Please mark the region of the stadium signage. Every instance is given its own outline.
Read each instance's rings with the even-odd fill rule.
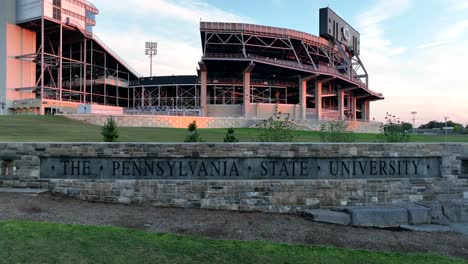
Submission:
[[[440,168],[441,159],[437,157],[412,158],[368,158],[364,157],[354,158],[204,158],[197,158],[41,158],[40,178],[53,179],[90,179],[139,180],[256,180],[295,179],[299,180],[328,179],[355,179],[378,178],[417,178],[440,177],[441,173]]]

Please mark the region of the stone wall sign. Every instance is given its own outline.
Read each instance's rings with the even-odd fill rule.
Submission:
[[[406,158],[402,157],[395,158],[387,157],[372,158],[368,157],[340,158],[56,158],[42,157],[40,165],[40,177],[46,179],[103,179],[126,180],[250,180],[339,179],[397,178],[428,178],[441,177],[441,157],[410,157]]]

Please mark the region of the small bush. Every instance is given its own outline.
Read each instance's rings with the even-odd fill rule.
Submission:
[[[197,128],[196,121],[194,121],[188,125],[188,129],[189,133],[186,137],[184,141],[185,142],[204,142],[197,130]]]
[[[107,120],[107,121],[102,128],[102,132],[101,133],[103,137],[103,141],[106,142],[116,142],[119,137],[119,134],[117,129],[117,125],[113,117],[109,117]]]
[[[262,133],[258,136],[257,140],[260,142],[293,142],[296,136],[294,132],[294,124],[290,121],[288,117],[283,118],[281,112],[275,112],[273,116],[263,121],[257,126],[262,129]]]
[[[224,142],[232,143],[237,142],[239,142],[239,139],[235,136],[234,131],[234,129],[233,128],[229,128],[224,138]]]
[[[393,116],[387,113],[386,118],[385,116],[386,122],[386,123],[381,126],[381,133],[378,137],[380,141],[385,142],[395,143],[396,142],[409,142],[410,140],[410,136],[407,132],[402,124],[398,121],[395,122],[395,120],[399,120]]]
[[[329,121],[328,123],[322,124],[319,133],[320,138],[322,142],[354,142],[356,139],[355,134],[352,132],[347,130],[347,123],[344,121]]]

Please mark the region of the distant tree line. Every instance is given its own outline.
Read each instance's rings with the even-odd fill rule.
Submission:
[[[443,122],[445,121],[439,122],[434,120],[432,121],[431,121],[418,127],[421,129],[442,129],[447,126],[448,127],[453,127],[453,132],[457,133],[461,133],[464,132],[468,133],[468,126],[467,124],[464,128],[462,124],[451,121]]]

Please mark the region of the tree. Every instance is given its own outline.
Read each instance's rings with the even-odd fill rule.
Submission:
[[[378,137],[381,141],[388,142],[407,142],[410,140],[410,136],[407,132],[403,127],[398,118],[395,117],[388,113],[387,114],[385,118],[387,122],[381,126],[381,133]]]
[[[188,129],[189,133],[186,137],[184,141],[185,142],[204,142],[197,130],[197,128],[196,121],[194,121],[188,125]]]
[[[347,130],[347,123],[344,121],[329,121],[328,123],[322,124],[319,133],[320,138],[322,142],[353,142],[356,140],[355,135],[353,132]]]
[[[258,136],[257,140],[260,142],[292,142],[296,136],[294,132],[295,125],[289,120],[289,116],[283,118],[281,112],[275,111],[272,117],[262,121],[258,126],[262,129],[262,133]]]
[[[460,124],[455,124],[453,127],[453,132],[458,133],[462,133],[464,129],[462,125]]]
[[[456,123],[450,120],[446,122],[445,121],[439,122],[434,120],[432,121],[431,121],[426,124],[421,125],[419,128],[426,129],[431,129],[438,128],[442,129],[443,128],[447,125],[447,127],[452,127],[459,126],[463,127],[462,124]]]
[[[229,128],[224,138],[224,142],[229,142],[233,143],[235,142],[239,142],[239,139],[235,136],[234,131],[234,129],[233,128]]]
[[[413,129],[413,128],[412,124],[407,122],[403,122],[401,125],[402,127],[405,131],[409,131]]]
[[[103,141],[106,142],[116,142],[119,137],[119,134],[117,129],[117,125],[113,117],[109,117],[106,122],[102,128],[102,132],[101,133],[103,137]]]

